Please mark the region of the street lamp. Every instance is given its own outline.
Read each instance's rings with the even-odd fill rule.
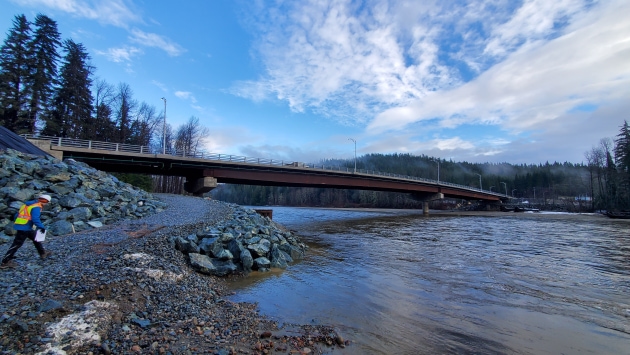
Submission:
[[[437,163],[437,181],[439,184],[440,180],[440,165],[439,158],[436,160],[431,160]]]
[[[494,186],[490,186],[489,191],[492,192],[492,188],[496,187]]]
[[[163,154],[165,154],[166,142],[166,109],[167,101],[164,97],[160,98],[164,101],[164,111],[163,130]]]
[[[356,175],[356,164],[357,160],[356,153],[356,140],[352,138],[350,138],[348,139],[354,142],[354,172]]]
[[[536,198],[536,189],[537,188],[533,187],[534,201]]]
[[[513,189],[512,192],[512,197],[514,197],[514,191],[518,190],[517,189]]]
[[[504,185],[505,189],[505,193],[507,197],[508,196],[507,187],[506,183],[504,182],[499,182]]]
[[[482,187],[482,178],[481,174],[478,174],[474,173],[479,176],[480,187],[480,191],[483,190]]]

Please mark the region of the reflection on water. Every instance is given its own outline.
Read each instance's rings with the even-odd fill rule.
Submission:
[[[261,312],[281,322],[307,324],[328,324],[337,326],[354,345],[334,353],[347,354],[509,353],[514,354],[550,354],[571,353],[630,354],[630,221],[611,220],[594,216],[532,216],[511,213],[494,217],[464,216],[424,217],[417,213],[410,215],[396,211],[364,212],[274,207],[274,220],[296,231],[310,247],[305,260],[281,272],[257,274],[230,284],[237,291],[234,301],[258,302]]]

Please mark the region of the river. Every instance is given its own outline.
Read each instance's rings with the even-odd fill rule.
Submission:
[[[285,269],[264,273],[254,272],[246,278],[231,283],[234,301],[258,302],[261,313],[281,323],[334,325],[352,344],[344,349],[329,350],[329,354],[433,354],[437,353],[522,354],[630,354],[630,221],[609,219],[603,216],[532,213],[480,213],[469,215],[448,212],[425,217],[414,211],[377,210],[349,210],[273,207],[273,219],[297,233],[310,248],[304,260]]]

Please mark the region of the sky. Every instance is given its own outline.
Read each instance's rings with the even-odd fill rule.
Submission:
[[[39,12],[55,20],[63,38],[84,44],[90,55],[95,77],[114,85],[125,83],[131,87],[135,100],[153,105],[160,114],[166,109],[167,123],[176,129],[194,116],[210,131],[203,144],[207,152],[292,161],[317,162],[323,159],[352,159],[369,153],[410,153],[457,161],[524,164],[585,161],[584,154],[604,138],[613,138],[630,113],[630,1],[624,0],[461,0],[362,0],[191,0],[185,1],[139,0],[0,0],[0,29],[5,40],[15,15],[24,14],[31,22]]]

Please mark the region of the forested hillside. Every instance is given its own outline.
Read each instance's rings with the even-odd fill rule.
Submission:
[[[185,150],[193,153],[203,150],[202,141],[210,132],[201,125],[199,118],[193,116],[184,124],[174,129],[165,122],[165,112],[152,105],[134,98],[133,89],[126,83],[111,84],[104,79],[95,77],[96,69],[90,63],[90,57],[86,48],[70,39],[62,40],[55,21],[39,13],[31,23],[24,15],[16,15],[0,50],[0,124],[16,133],[86,139],[149,146],[156,151]],[[604,138],[590,149],[585,147],[585,162],[539,163],[528,165],[513,165],[508,162],[483,164],[451,161],[422,155],[402,154],[369,154],[356,158],[357,169],[371,170],[427,178],[495,191],[542,204],[554,204],[557,200],[576,201],[579,205],[593,209],[624,210],[630,209],[630,130],[624,120],[617,137]],[[416,207],[420,204],[405,194],[366,191],[301,188],[220,185],[213,193],[214,198],[241,204],[257,205],[328,206]],[[120,178],[150,191],[183,193],[183,178],[118,174]],[[354,168],[355,160],[322,160],[314,164]]]

